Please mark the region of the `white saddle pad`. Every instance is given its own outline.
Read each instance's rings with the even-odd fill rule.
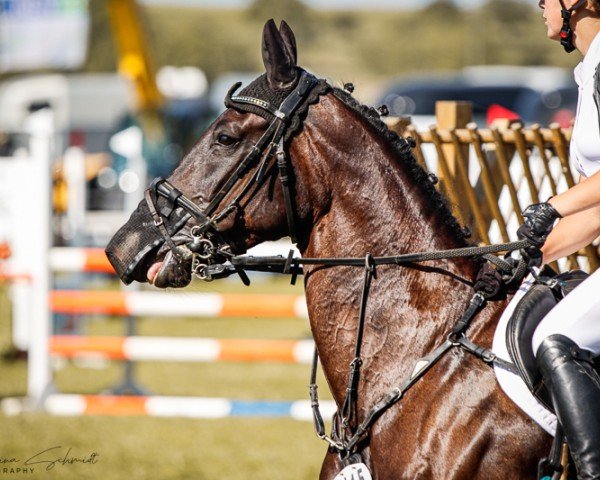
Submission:
[[[373,480],[370,472],[364,463],[356,463],[358,464],[353,464],[346,467],[333,479],[335,480]]]
[[[500,386],[510,399],[547,432],[554,437],[557,422],[556,416],[548,410],[532,395],[524,382],[519,376],[499,367],[495,367],[495,373]],[[498,324],[494,337],[492,351],[500,358],[508,361],[512,361],[509,356],[506,341],[506,331],[509,320],[517,304],[533,283],[533,279],[530,274],[525,280],[503,313]]]

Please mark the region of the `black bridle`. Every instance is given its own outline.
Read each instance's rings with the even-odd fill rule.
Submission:
[[[253,186],[262,184],[271,158],[275,156],[284,199],[289,234],[293,243],[297,242],[296,216],[287,160],[284,147],[284,139],[292,118],[319,81],[311,74],[302,70],[297,83],[278,108],[264,100],[250,96],[234,95],[235,91],[242,85],[239,81],[228,92],[225,104],[234,108],[250,105],[263,111],[271,120],[267,129],[225,182],[214,197],[203,211],[165,179],[157,178],[144,195],[154,221],[170,250],[176,255],[178,250],[172,237],[165,225],[165,221],[176,207],[182,207],[189,216],[180,228],[193,218],[196,223],[190,230],[192,239],[186,246],[193,254],[192,272],[202,279],[209,280],[213,275],[209,268],[220,270],[223,261],[233,257],[232,248],[223,238],[218,229],[218,223],[239,208],[240,201],[246,196]],[[243,186],[238,194],[219,211],[215,212],[219,206],[243,177],[249,168],[258,163],[256,171]],[[159,196],[167,200],[167,206],[162,209],[158,209],[157,200]],[[244,283],[248,284],[249,280],[243,269],[237,269]]]
[[[310,394],[316,432],[346,462],[356,462],[360,443],[365,439],[372,425],[382,413],[402,399],[406,392],[454,347],[461,348],[488,363],[515,372],[513,365],[496,357],[492,352],[471,342],[465,333],[475,315],[485,304],[486,296],[477,291],[473,296],[465,312],[448,334],[444,342],[426,356],[418,359],[412,372],[403,382],[381,398],[367,413],[362,422],[358,423],[357,410],[358,379],[362,362],[361,350],[366,308],[371,281],[375,277],[377,265],[408,265],[418,262],[461,257],[483,257],[507,273],[506,283],[519,283],[526,272],[526,265],[521,261],[516,271],[506,262],[491,254],[529,247],[529,241],[523,241],[480,247],[470,247],[430,252],[422,252],[376,258],[369,254],[364,258],[295,258],[292,250],[287,257],[258,257],[234,256],[231,247],[220,234],[217,224],[237,208],[240,201],[254,185],[262,183],[270,160],[275,155],[283,191],[289,232],[293,243],[297,242],[296,216],[284,147],[284,139],[291,119],[319,81],[312,74],[302,71],[297,85],[277,109],[268,102],[254,97],[233,95],[241,84],[234,85],[227,95],[226,106],[251,105],[263,110],[272,120],[264,133],[203,211],[165,179],[156,179],[145,193],[147,203],[155,223],[171,250],[177,252],[177,247],[165,225],[165,220],[175,208],[182,207],[187,213],[179,222],[182,228],[191,218],[197,223],[190,230],[192,240],[185,246],[193,253],[192,272],[204,280],[225,277],[235,272],[239,274],[245,284],[250,284],[245,270],[267,271],[291,274],[293,284],[297,275],[302,273],[302,265],[343,266],[363,266],[365,272],[353,361],[350,365],[345,400],[335,417],[331,436],[326,435],[319,407],[316,380],[318,355],[315,349],[311,377]],[[235,197],[217,212],[218,208],[253,164],[259,166]],[[166,200],[167,206],[159,210],[156,203],[159,196]],[[230,260],[230,265],[225,265],[224,260]]]

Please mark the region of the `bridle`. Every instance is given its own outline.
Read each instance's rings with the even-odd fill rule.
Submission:
[[[269,160],[275,156],[284,199],[289,234],[293,243],[297,243],[297,224],[292,190],[284,144],[284,138],[290,126],[291,120],[318,82],[315,76],[301,69],[297,83],[278,108],[265,100],[245,95],[233,95],[241,85],[239,81],[229,91],[225,100],[226,106],[243,109],[247,104],[262,111],[272,119],[266,130],[250,151],[238,165],[203,211],[164,178],[156,178],[145,193],[145,199],[156,227],[160,230],[165,242],[172,252],[177,255],[179,251],[172,237],[175,232],[169,232],[164,223],[178,206],[187,212],[185,221],[180,221],[178,230],[182,229],[190,219],[194,219],[196,224],[190,228],[191,241],[184,246],[193,254],[192,272],[205,281],[211,276],[207,270],[209,266],[216,266],[233,256],[231,245],[224,240],[218,229],[218,223],[239,208],[240,202],[254,186],[262,184],[269,166]],[[250,167],[259,164],[255,172],[247,181],[236,196],[218,211],[217,209],[242,178]],[[161,209],[157,207],[159,196],[166,200],[166,206]],[[243,270],[237,270],[245,284],[249,282]]]
[[[511,271],[510,265],[491,254],[528,247],[530,242],[524,241],[480,247],[470,247],[385,257],[374,257],[369,254],[364,258],[294,258],[292,250],[287,257],[252,257],[234,256],[231,246],[224,240],[218,229],[218,223],[237,208],[241,199],[256,185],[262,184],[271,158],[275,156],[284,197],[288,228],[292,242],[297,243],[297,225],[292,192],[284,146],[285,135],[289,128],[291,119],[319,82],[312,74],[302,71],[296,86],[277,109],[266,100],[244,95],[233,95],[241,83],[235,84],[227,94],[226,105],[232,107],[250,105],[263,111],[271,120],[265,132],[238,165],[203,211],[166,180],[160,178],[155,180],[144,195],[154,221],[171,250],[175,253],[179,247],[175,243],[165,222],[176,208],[181,207],[186,213],[178,222],[181,230],[192,218],[196,224],[190,230],[192,240],[184,246],[193,254],[192,272],[202,279],[209,280],[237,272],[244,283],[250,284],[245,270],[259,270],[292,274],[292,284],[297,275],[302,273],[302,265],[345,266],[362,266],[365,272],[353,361],[349,368],[348,386],[343,404],[334,419],[331,437],[326,434],[319,408],[316,380],[318,357],[316,349],[313,359],[310,387],[310,394],[314,425],[318,437],[326,441],[331,449],[339,454],[344,463],[356,463],[360,461],[359,446],[368,435],[371,427],[380,415],[403,398],[407,391],[451,350],[456,347],[476,356],[489,364],[515,372],[515,366],[497,357],[491,351],[475,344],[465,334],[472,320],[489,298],[478,290],[472,297],[466,310],[449,332],[445,340],[427,355],[417,360],[411,374],[385,395],[367,412],[362,422],[358,424],[357,409],[358,382],[362,361],[361,350],[367,303],[372,278],[376,278],[376,265],[404,265],[425,261],[462,257],[482,257],[498,266],[504,271]],[[235,197],[218,211],[218,207],[232,191],[250,167],[257,165],[256,171],[247,181]],[[525,273],[526,265],[522,261],[519,268],[507,282],[518,283]],[[165,207],[158,209],[158,197],[167,202]],[[229,260],[231,265],[226,266],[223,260]]]

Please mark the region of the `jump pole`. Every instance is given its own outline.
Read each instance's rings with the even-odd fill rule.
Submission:
[[[68,358],[102,358],[118,360],[142,361],[207,362],[227,361],[238,362],[273,362],[310,364],[313,358],[314,344],[312,340],[246,339],[185,338],[167,337],[142,337],[138,336],[118,337],[96,336],[88,337],[74,336],[52,336],[50,340],[50,353],[54,356]]]
[[[114,415],[165,417],[175,417],[213,419],[231,417],[289,417],[296,420],[307,421],[312,421],[312,413],[310,400],[282,401],[248,400],[235,400],[220,398],[153,396],[122,396],[100,395],[54,394],[47,397],[45,401],[45,410],[54,415],[63,416],[102,415]],[[335,402],[328,400],[320,401],[320,406],[324,417],[329,418],[336,412]],[[11,406],[9,402],[5,402],[3,410],[8,411]]]
[[[52,290],[49,299],[52,312],[72,315],[85,314],[96,314],[130,316],[171,317],[235,317],[258,318],[304,318],[308,316],[305,298],[303,295],[284,294],[279,295],[259,294],[240,294],[190,293],[184,292],[180,293],[153,291],[93,291],[71,290]]]
[[[54,135],[54,125],[53,112],[47,107],[31,114],[25,124],[26,131],[30,136],[30,157],[35,166],[36,173],[32,178],[24,179],[31,189],[32,217],[27,219],[27,224],[32,228],[31,235],[35,239],[30,250],[32,286],[32,314],[30,326],[30,339],[28,363],[28,398],[34,407],[39,408],[43,406],[44,397],[48,392],[52,379],[49,358],[48,341],[50,337],[50,320],[49,301],[50,277],[47,256],[51,243],[50,231],[51,219],[51,154]]]

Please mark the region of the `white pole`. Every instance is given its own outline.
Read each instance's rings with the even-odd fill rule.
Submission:
[[[12,283],[10,290],[10,296],[12,308],[12,324],[13,332],[12,339],[13,345],[17,351],[28,351],[30,342],[30,334],[29,330],[31,326],[32,311],[31,298],[32,293],[29,281],[25,280],[17,280]]]
[[[35,165],[37,174],[29,179],[23,179],[29,186],[32,196],[31,201],[38,203],[32,210],[34,217],[22,220],[31,225],[35,241],[31,252],[32,300],[31,335],[28,362],[28,396],[34,407],[41,407],[44,397],[48,392],[51,382],[51,374],[48,350],[48,342],[51,331],[49,305],[49,292],[50,284],[48,254],[51,244],[50,228],[51,224],[51,156],[54,134],[53,112],[49,109],[42,109],[30,115],[25,124],[25,129],[30,135],[30,156]]]
[[[63,158],[63,170],[67,185],[67,211],[68,231],[69,239],[76,244],[80,244],[84,233],[86,206],[86,187],[85,164],[85,153],[82,148],[73,146],[68,148],[65,152]]]
[[[127,168],[120,174],[119,181],[119,185],[121,189],[125,193],[124,210],[128,212],[134,211],[138,204],[143,198],[146,187],[147,168],[145,160],[143,156],[143,132],[138,126],[132,126],[112,136],[109,142],[109,146],[113,152],[123,156],[127,159]]]

